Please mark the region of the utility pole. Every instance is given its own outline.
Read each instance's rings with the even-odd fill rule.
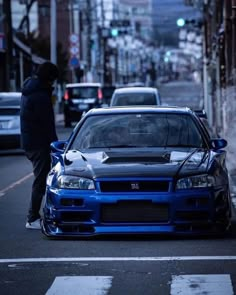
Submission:
[[[87,69],[90,74],[91,74],[91,53],[92,47],[91,49],[91,44],[92,38],[91,40],[92,26],[91,9],[91,1],[89,0],[87,0],[87,6],[86,10],[87,18],[87,48],[88,52],[87,59]]]
[[[105,73],[105,52],[106,40],[103,35],[104,30],[105,18],[104,8],[104,4],[103,0],[101,0],[101,52],[100,50],[101,56],[101,82],[103,85],[105,81],[104,77]]]
[[[56,4],[56,0],[51,0],[50,5],[50,12],[51,10],[50,17],[50,59],[52,63],[56,64],[57,62],[57,52],[56,48],[57,42],[57,32],[56,15],[56,8],[57,10]]]
[[[204,0],[203,5],[203,53],[203,84],[204,104],[204,108],[208,116],[208,119],[211,126],[213,124],[212,111],[212,102],[210,96],[209,98],[208,79],[208,31],[208,0]]]
[[[50,59],[52,63],[57,64],[57,48],[56,50],[57,42],[57,32],[56,15],[56,11],[57,9],[56,4],[56,0],[51,0],[50,3]],[[56,107],[57,111],[59,111],[59,103],[57,99],[57,85],[56,83],[52,96],[52,100],[55,107]]]
[[[11,5],[11,1],[7,0],[3,0],[3,15],[5,15],[5,21],[4,19],[5,28],[4,28],[6,39],[6,86],[6,90],[9,91],[14,91],[15,89],[15,78],[13,66],[13,47],[12,28],[12,24]]]
[[[232,33],[233,41],[232,39],[233,44],[232,51],[234,54],[232,55],[233,67],[232,71],[233,77],[233,83],[235,87],[236,85],[236,58],[235,54],[236,50],[236,0],[232,0]]]

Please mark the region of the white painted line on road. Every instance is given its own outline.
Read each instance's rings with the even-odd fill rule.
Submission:
[[[214,295],[223,295],[221,294],[234,295],[231,279],[229,274],[219,275],[210,274],[204,275],[198,275],[188,275],[172,276],[171,291],[170,295],[190,295],[188,294],[195,295],[201,294]]]
[[[169,257],[63,257],[56,257],[52,258],[48,257],[42,258],[20,258],[4,259],[0,259],[0,263],[29,263],[52,262],[88,262],[86,261],[95,262],[104,262],[109,261],[107,262],[122,261],[193,261],[208,260],[206,261],[213,260],[236,260],[236,256],[171,256]]]
[[[59,277],[56,277],[52,285],[45,295],[72,295],[70,294],[77,295],[103,295],[108,294],[108,292],[112,284],[112,278],[114,277],[108,276],[63,276]]]
[[[1,190],[0,191],[0,197],[4,195],[8,190],[12,189],[16,186],[19,185],[29,178],[33,176],[33,173],[31,173],[27,175],[15,182],[11,184],[5,188]]]
[[[233,197],[232,199],[232,203],[235,208],[236,208],[236,197]]]

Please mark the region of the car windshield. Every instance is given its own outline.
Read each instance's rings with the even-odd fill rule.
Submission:
[[[98,88],[96,87],[74,87],[76,88],[72,88],[68,91],[70,91],[70,98],[96,98],[98,95]]]
[[[100,115],[88,117],[84,122],[74,139],[69,149],[83,150],[92,148],[139,147],[164,147],[168,146],[181,147],[203,147],[203,140],[200,132],[191,116],[182,114],[163,114],[165,113],[154,114],[142,113],[138,114],[122,114]]]
[[[155,95],[152,93],[142,93],[134,92],[136,93],[132,93],[118,94],[116,95],[115,104],[118,105],[122,106],[135,105],[156,105],[157,103]]]

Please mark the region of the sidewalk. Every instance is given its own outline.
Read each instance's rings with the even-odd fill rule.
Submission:
[[[55,119],[56,123],[63,122],[64,118],[64,117],[63,113],[56,113],[55,115]]]

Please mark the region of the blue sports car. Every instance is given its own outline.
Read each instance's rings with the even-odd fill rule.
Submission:
[[[51,143],[52,153],[52,168],[47,179],[46,197],[43,211],[42,232],[49,237],[84,237],[96,235],[115,234],[173,234],[196,235],[214,233],[224,233],[229,230],[231,223],[231,204],[228,175],[226,164],[226,153],[223,148],[227,145],[226,139],[212,139],[204,125],[196,113],[188,108],[155,106],[115,107],[89,110],[75,127],[68,141],[59,141]]]

